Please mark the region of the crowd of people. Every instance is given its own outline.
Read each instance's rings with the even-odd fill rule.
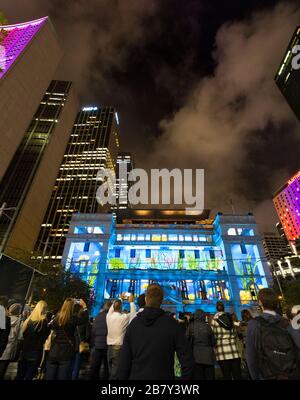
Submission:
[[[217,302],[215,315],[210,315],[199,309],[194,314],[182,313],[178,317],[161,309],[164,296],[163,289],[157,284],[150,284],[147,289],[146,293],[139,296],[136,305],[132,294],[127,299],[131,310],[123,310],[125,296],[112,302],[107,301],[94,319],[90,318],[86,303],[80,299],[67,298],[58,312],[49,312],[45,301],[39,301],[32,311],[0,295],[0,380],[4,379],[10,363],[17,362],[16,380],[31,380],[35,379],[56,380],[76,380],[80,378],[80,372],[83,365],[88,366],[86,378],[93,380],[125,380],[132,379],[158,380],[177,379],[214,380],[216,371],[220,371],[224,380],[252,379],[257,380],[300,379],[300,306],[294,306],[285,316],[280,312],[276,293],[271,289],[262,289],[258,294],[258,303],[261,311],[254,314],[248,309],[242,310],[240,322],[236,315],[225,311],[223,302]]]

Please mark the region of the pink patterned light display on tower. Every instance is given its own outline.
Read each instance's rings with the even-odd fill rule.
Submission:
[[[299,171],[289,179],[287,183],[283,186],[274,194],[273,199],[274,204],[279,218],[283,228],[286,236],[289,241],[293,242],[300,238],[300,171]]]
[[[12,65],[22,53],[26,47],[37,33],[48,18],[46,17],[40,19],[24,23],[18,23],[20,24],[1,26],[0,29],[0,79],[5,75]]]

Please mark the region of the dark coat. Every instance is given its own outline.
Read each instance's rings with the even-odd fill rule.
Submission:
[[[260,328],[260,324],[258,320],[254,319],[249,321],[247,330],[246,341],[246,358],[249,371],[252,379],[254,380],[258,380],[262,379],[259,369],[258,364],[259,364],[258,360],[258,356],[256,348],[256,344],[258,340]],[[278,313],[274,316],[267,313],[261,313],[261,317],[271,322],[283,320],[283,319]],[[286,328],[288,328],[288,322],[284,321],[286,325]]]
[[[50,333],[50,329],[48,326],[48,322],[46,318],[39,324],[35,322],[29,321],[25,331],[23,333],[23,338],[22,349],[23,353],[38,352],[43,352],[43,346],[46,340]]]
[[[187,331],[187,335],[192,343],[194,359],[197,364],[213,365],[216,359],[214,349],[216,342],[214,334],[211,328],[203,319],[197,318],[197,314],[195,314],[195,319],[190,324]]]
[[[79,326],[88,324],[89,316],[87,309],[78,315],[73,315],[70,320],[63,326],[59,325],[58,315],[50,324],[51,328],[54,332],[54,337],[49,354],[49,359],[54,362],[68,361],[72,359],[78,350],[76,340],[76,330]]]
[[[9,317],[7,315],[6,317],[6,328],[4,329],[0,329],[0,357],[2,356],[3,352],[4,352],[8,342],[8,339],[11,327],[11,322]]]
[[[183,378],[191,378],[194,365],[194,362],[191,347],[179,323],[168,315],[161,309],[146,307],[143,312],[137,314],[128,327],[125,335],[120,357],[118,376],[119,379],[138,379],[153,380],[174,379],[174,355],[176,351],[181,366]]]
[[[91,345],[97,349],[107,349],[107,325],[106,321],[107,311],[101,311],[96,317],[93,323],[92,331],[91,336]]]

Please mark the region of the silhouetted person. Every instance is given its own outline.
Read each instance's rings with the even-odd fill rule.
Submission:
[[[182,378],[191,378],[193,370],[194,362],[191,347],[183,331],[180,327],[177,321],[173,319],[160,308],[163,300],[163,289],[157,284],[152,284],[148,286],[145,299],[146,305],[145,309],[135,317],[128,327],[125,336],[120,358],[118,373],[118,379],[143,379],[147,380],[158,379],[174,379],[174,356],[176,351],[181,366]]]

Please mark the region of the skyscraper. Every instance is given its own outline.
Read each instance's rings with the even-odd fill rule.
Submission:
[[[0,138],[1,142],[0,151],[0,180],[1,180],[15,152],[23,137],[24,133],[28,126],[55,72],[62,55],[56,35],[49,19],[46,17],[37,20],[19,24],[0,27],[0,118],[1,122],[0,127]]]
[[[300,171],[293,176],[289,179],[287,183],[280,188],[273,196],[273,201],[280,221],[283,229],[287,238],[290,242],[294,242],[300,238]]]
[[[3,213],[0,219],[0,248],[9,254],[15,254],[16,250],[31,251],[34,247],[45,212],[47,207],[69,136],[70,131],[78,108],[77,98],[74,92],[71,82],[59,81],[52,81],[42,99],[39,106],[30,123],[16,152],[9,165],[3,178],[0,183],[0,204],[6,203],[8,210]]]
[[[70,221],[73,213],[95,213],[100,208],[96,198],[96,193],[100,184],[97,178],[98,171],[105,168],[115,171],[119,144],[119,125],[114,107],[99,108],[95,107],[84,107],[77,115],[54,188],[35,248],[40,252],[44,258],[61,259],[65,242],[65,236],[68,231]]]
[[[274,233],[270,232],[271,233],[264,233],[263,236],[263,244],[266,257],[269,262],[272,262],[293,254],[291,249],[285,239],[279,236]]]
[[[119,152],[117,158],[116,181],[116,188],[115,192],[116,198],[116,206],[112,209],[125,209],[130,206],[128,196],[128,191],[131,183],[128,179],[129,172],[134,168],[133,161],[131,153],[127,152]],[[123,177],[121,172],[124,167],[124,175]]]
[[[297,27],[289,44],[275,77],[275,81],[278,87],[298,119],[300,121],[300,69],[293,68],[292,61],[296,55],[293,51],[294,47],[300,44],[300,27]]]

